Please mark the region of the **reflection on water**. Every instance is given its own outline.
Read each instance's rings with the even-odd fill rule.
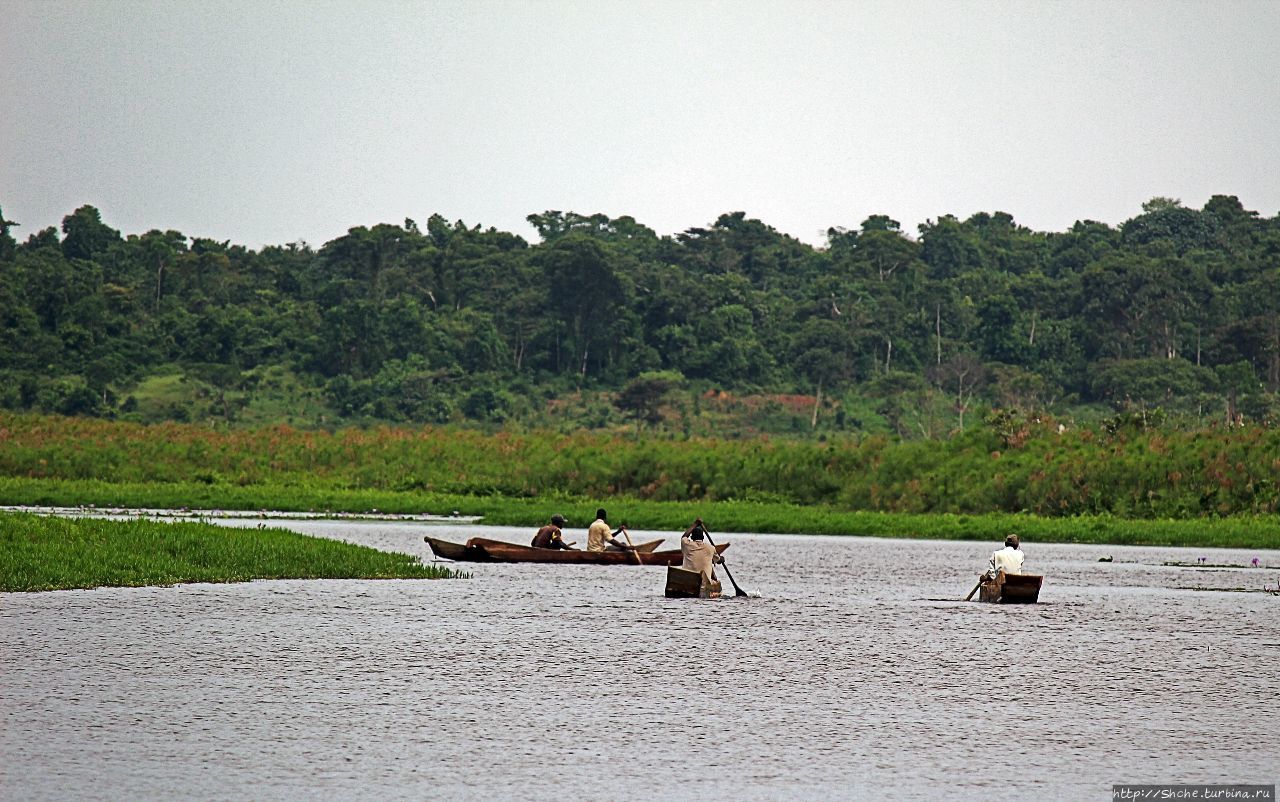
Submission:
[[[1258,569],[1201,571],[1160,565],[1205,556],[1197,550],[1025,544],[1029,570],[1047,575],[1039,606],[1009,607],[961,602],[995,544],[726,534],[730,567],[751,599],[669,600],[662,597],[663,568],[472,564],[470,581],[286,581],[0,596],[0,798],[370,798],[694,798],[1103,799],[1121,782],[1275,782],[1280,769],[1274,710],[1280,683],[1280,600],[1258,591],[1280,572]],[[532,530],[299,520],[288,528],[430,557],[424,533],[460,541],[477,534],[526,543]],[[1211,562],[1280,564],[1280,552],[1214,550]]]

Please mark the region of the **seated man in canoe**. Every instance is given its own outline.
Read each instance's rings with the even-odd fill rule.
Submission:
[[[573,549],[563,541],[562,528],[568,523],[562,515],[556,514],[551,517],[549,524],[539,528],[530,545],[535,548],[558,549]]]
[[[1024,604],[1037,603],[1044,576],[1023,573],[1024,556],[1017,535],[1011,534],[1006,538],[1004,547],[992,553],[988,563],[988,569],[980,578],[979,584],[974,590],[981,590],[980,601],[989,602]],[[974,594],[972,590],[966,600]]]
[[[596,514],[596,520],[589,526],[587,550],[591,552],[616,551],[630,551],[634,550],[629,544],[618,540],[617,535],[625,533],[626,529],[625,524],[612,532],[607,520],[607,511],[601,507]]]
[[[702,573],[706,583],[718,586],[713,564],[722,563],[723,559],[706,539],[706,528],[699,517],[694,523],[681,537],[681,548],[683,559],[680,569]]]
[[[1010,534],[1005,540],[1004,547],[992,553],[989,563],[988,577],[994,578],[1001,569],[1007,574],[1021,574],[1024,560],[1024,554],[1020,549],[1019,537],[1015,534]]]

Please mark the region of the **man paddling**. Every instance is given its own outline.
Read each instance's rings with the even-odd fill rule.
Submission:
[[[571,549],[573,548],[564,542],[562,536],[562,528],[568,523],[562,515],[556,514],[551,517],[549,524],[539,528],[530,545],[535,548],[558,549]]]
[[[1008,575],[1021,574],[1024,560],[1024,554],[1020,549],[1019,537],[1015,534],[1010,534],[1006,539],[1003,548],[993,552],[989,561],[988,577],[994,578],[1001,569]]]
[[[607,513],[605,509],[601,508],[596,511],[596,520],[589,526],[587,550],[591,552],[620,551],[634,551],[634,549],[626,543],[618,540],[616,536],[625,532],[625,524],[612,532],[607,520]]]
[[[705,527],[701,519],[697,518],[692,526],[681,536],[681,548],[683,561],[680,567],[684,570],[697,572],[702,574],[705,582],[712,583],[717,583],[713,565],[717,563],[722,563],[723,559],[706,539],[706,532]]]

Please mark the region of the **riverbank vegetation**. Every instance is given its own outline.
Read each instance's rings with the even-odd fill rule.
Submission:
[[[259,579],[426,579],[465,576],[449,568],[422,564],[418,558],[272,528],[239,529],[198,522],[169,523],[146,520],[114,520],[50,517],[19,513],[0,513],[0,591],[37,591],[115,586],[133,587],[202,582],[238,582]]]
[[[215,429],[187,424],[141,425],[92,419],[0,414],[0,503],[12,505],[82,505],[169,508],[454,514],[482,517],[485,523],[536,526],[558,511],[583,526],[601,503],[634,528],[681,530],[697,515],[724,531],[999,539],[1012,530],[1043,541],[1280,548],[1280,432],[1253,427],[1178,433],[1146,429],[1133,420],[1111,428],[1060,431],[1049,421],[996,417],[945,443],[894,442],[884,438],[850,438],[822,443],[793,440],[638,439],[623,435],[494,434],[434,428],[380,428],[308,431],[279,426],[262,429]]]
[[[493,522],[538,523],[557,506],[585,517],[597,502],[633,508],[636,525],[682,528],[690,511],[711,505],[731,529],[992,538],[1011,515],[1023,530],[1043,519],[1045,537],[1136,542],[1216,542],[1267,536],[1280,505],[1280,222],[1245,208],[1235,196],[1214,195],[1200,209],[1155,197],[1119,227],[1085,220],[1062,232],[1032,232],[1002,211],[939,217],[908,233],[886,214],[835,224],[821,246],[805,244],[737,211],[706,226],[663,237],[633,218],[548,211],[527,218],[537,239],[440,217],[357,227],[318,248],[303,242],[253,249],[171,230],[122,235],[88,204],[19,242],[17,222],[0,217],[0,496],[0,502],[344,510],[463,511]]]
[[[1028,514],[928,514],[852,511],[828,505],[804,505],[761,501],[667,502],[618,497],[605,500],[560,496],[517,498],[430,493],[419,491],[331,490],[274,485],[217,488],[201,483],[118,484],[93,480],[50,480],[0,479],[0,497],[5,503],[38,506],[86,506],[85,513],[113,509],[164,509],[181,511],[274,510],[305,512],[320,517],[336,513],[381,513],[455,515],[493,525],[529,526],[530,533],[557,512],[569,518],[569,531],[584,530],[600,504],[607,506],[612,521],[637,529],[678,532],[701,516],[714,531],[999,541],[1013,531],[1030,542],[1280,549],[1280,519],[1276,516],[1244,516],[1182,520],[1160,519],[1137,520],[1101,514],[1051,518]]]
[[[356,498],[368,498],[356,509],[391,509],[397,493],[519,499],[578,498],[673,502],[772,502],[795,505],[820,505],[847,511],[973,515],[1012,513],[1056,518],[1085,515],[1143,519],[1185,519],[1273,515],[1280,511],[1280,429],[1239,427],[1182,432],[1154,428],[1140,417],[1115,419],[1107,426],[1062,430],[1052,419],[996,414],[947,442],[899,441],[882,436],[831,438],[824,442],[788,439],[637,438],[623,434],[496,433],[432,427],[307,430],[278,425],[259,429],[221,429],[174,423],[147,425],[93,419],[0,414],[0,477],[27,480],[90,480],[116,485],[182,485],[188,498],[172,500],[181,506],[349,509]],[[60,500],[71,503],[128,503],[108,492]],[[0,502],[15,503],[17,487],[5,484]],[[358,494],[339,506],[327,500],[343,493]],[[27,486],[23,499],[40,492]]]

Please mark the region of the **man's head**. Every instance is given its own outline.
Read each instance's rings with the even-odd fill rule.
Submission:
[[[1005,544],[1006,547],[1010,547],[1015,549],[1019,549],[1019,537],[1015,534],[1011,534],[1006,537]]]
[[[704,539],[704,530],[700,527],[695,527],[690,535],[691,540],[700,541]]]
[[[567,523],[565,517],[559,514],[554,514],[550,520],[551,524],[557,527],[564,527]]]
[[[599,508],[596,512],[596,516],[598,519],[607,521],[607,514],[605,508]]]

